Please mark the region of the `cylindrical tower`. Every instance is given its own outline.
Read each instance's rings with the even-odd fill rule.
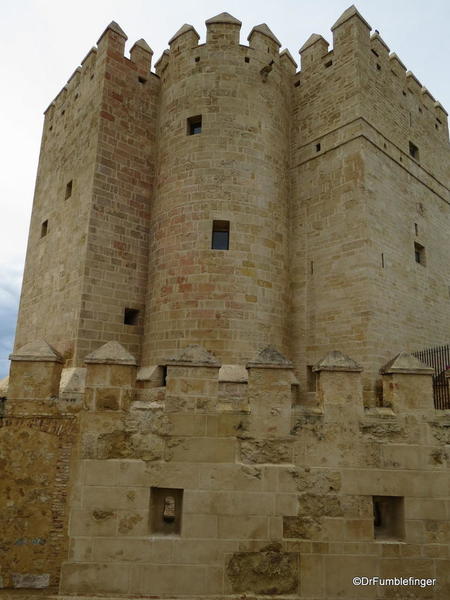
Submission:
[[[155,195],[151,210],[149,277],[145,322],[143,364],[161,364],[178,349],[190,344],[202,344],[224,363],[239,363],[251,358],[259,347],[272,345],[286,352],[287,278],[287,210],[288,196],[289,98],[294,63],[279,54],[280,43],[266,25],[254,27],[249,37],[249,47],[239,45],[240,21],[224,13],[207,21],[207,44],[198,45],[198,35],[192,26],[184,25],[170,41],[170,52],[165,52],[156,69],[162,80],[159,131],[159,153]]]

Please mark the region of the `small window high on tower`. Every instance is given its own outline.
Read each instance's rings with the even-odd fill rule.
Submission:
[[[187,119],[187,134],[189,135],[193,135],[200,134],[202,130],[202,116],[200,115],[196,115],[198,116],[194,116]]]
[[[413,143],[410,140],[409,145],[409,153],[411,157],[418,161],[419,159],[419,150],[417,146]]]
[[[229,241],[230,221],[225,221],[213,220],[212,243],[212,249],[227,250],[229,249]]]

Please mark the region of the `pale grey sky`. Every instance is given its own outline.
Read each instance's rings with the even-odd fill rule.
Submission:
[[[155,2],[147,0],[80,0],[73,2],[62,0],[17,0],[17,2],[3,2],[1,8],[2,42],[0,70],[3,91],[0,97],[1,162],[0,185],[1,218],[0,223],[0,378],[6,375],[9,368],[7,357],[12,347],[37,165],[44,110],[60,90],[111,20],[116,20],[128,36],[127,49],[142,36],[154,50],[154,63],[158,59],[171,37],[183,23],[193,24],[204,42],[205,32],[204,20],[225,10],[242,21],[241,43],[245,43],[252,26],[265,22],[296,59],[300,47],[312,32],[321,34],[332,44],[330,28],[352,0],[245,0],[200,0],[194,1],[168,0]],[[448,67],[450,56],[450,36],[448,30],[450,19],[450,2],[443,0],[362,0],[355,5],[373,28],[378,30],[387,44],[445,108],[450,110],[450,75]]]

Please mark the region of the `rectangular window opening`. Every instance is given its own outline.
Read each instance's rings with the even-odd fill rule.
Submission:
[[[123,323],[126,325],[136,325],[138,321],[139,311],[138,309],[129,308],[125,308],[124,310],[124,314]]]
[[[373,505],[374,535],[375,539],[384,540],[404,540],[405,536],[404,515],[404,498],[392,496],[373,496]]]
[[[419,160],[419,150],[417,146],[413,143],[410,140],[409,145],[409,152],[410,156],[416,160]]]
[[[249,63],[250,62],[250,58],[249,57],[245,57],[244,59],[246,63]]]
[[[200,62],[200,58],[198,55],[196,58],[195,56],[195,61],[196,63]]]
[[[48,220],[46,220],[42,223],[41,228],[41,238],[45,237],[47,235],[48,231]]]
[[[321,149],[321,145],[322,144],[318,143],[316,145],[316,152],[319,152]]]
[[[229,248],[229,243],[230,221],[225,221],[213,220],[212,241],[211,249],[228,250]]]
[[[416,263],[418,263],[424,266],[426,264],[425,257],[425,247],[419,243],[415,242],[414,245],[415,259]]]
[[[414,223],[415,234],[417,237],[419,233],[418,228],[418,224],[416,223]]]
[[[144,84],[147,82],[147,79],[141,76],[138,76],[138,79],[139,83]]]
[[[162,387],[165,387],[167,384],[167,365],[162,365]]]
[[[183,489],[150,487],[150,529],[152,534],[174,536],[180,535],[181,531],[182,517]]]
[[[193,135],[200,134],[202,130],[202,116],[200,115],[196,115],[198,116],[194,116],[187,119],[187,134],[189,135]]]
[[[384,253],[381,253],[381,262],[382,268],[385,268]]]
[[[69,199],[72,194],[73,182],[71,179],[67,184],[66,186],[65,195],[65,199]]]
[[[317,380],[317,374],[313,369],[313,365],[308,365],[307,368],[307,391],[310,392],[316,392]]]

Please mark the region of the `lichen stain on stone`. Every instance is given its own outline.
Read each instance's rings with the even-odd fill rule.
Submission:
[[[233,554],[227,565],[226,571],[231,584],[233,593],[252,593],[271,596],[285,594],[292,594],[298,591],[298,558],[296,553],[281,552],[281,544],[273,543],[263,548],[258,552],[241,552]]]
[[[136,514],[125,517],[120,521],[118,530],[120,534],[125,534],[131,531],[138,522],[142,521],[142,517],[137,514]]]
[[[103,521],[110,518],[114,516],[114,514],[112,511],[108,511],[94,510],[92,513],[93,518],[98,521]]]

